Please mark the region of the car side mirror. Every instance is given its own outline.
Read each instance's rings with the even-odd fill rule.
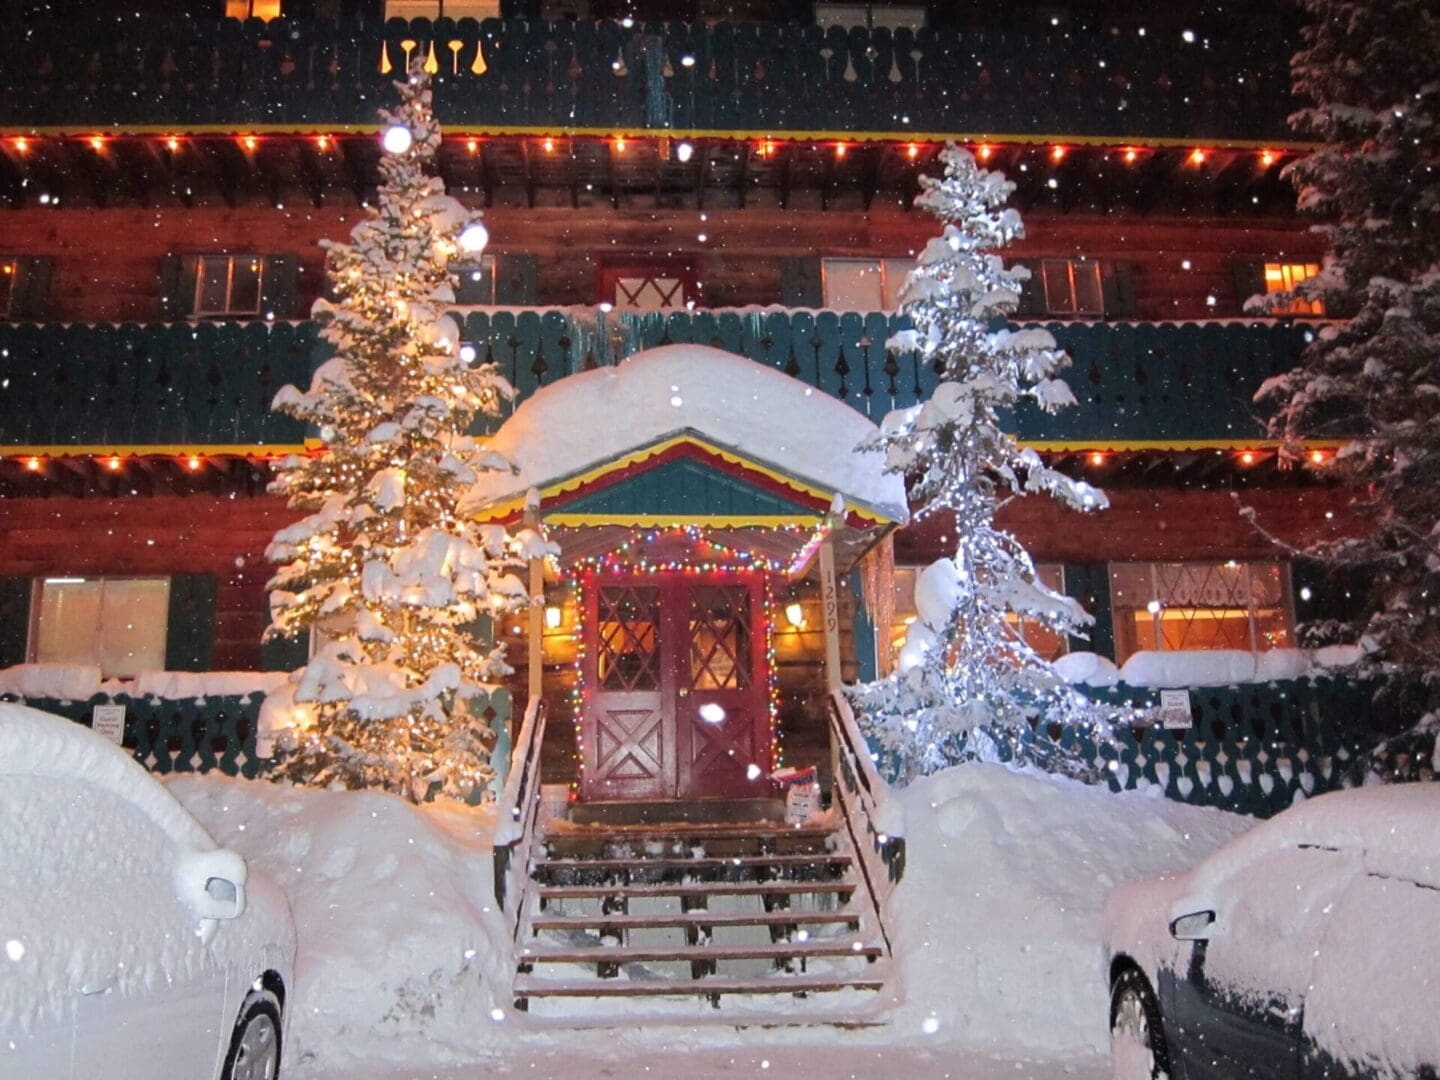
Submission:
[[[203,852],[194,852],[183,856],[177,869],[177,889],[195,915],[202,920],[232,920],[242,916],[246,907],[247,868],[242,856],[226,848]]]
[[[1216,920],[1216,913],[1211,910],[1203,910],[1180,916],[1170,923],[1171,936],[1180,941],[1207,941],[1211,935],[1210,931]]]

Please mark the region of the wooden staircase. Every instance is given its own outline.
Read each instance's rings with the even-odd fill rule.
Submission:
[[[514,995],[516,1008],[565,1016],[567,1002],[588,1017],[605,999],[643,999],[661,1010],[705,1001],[726,1013],[745,1008],[733,999],[757,1000],[775,1023],[787,1019],[774,1001],[833,994],[847,1010],[862,1011],[884,986],[887,948],[879,930],[874,904],[843,830],[789,828],[777,824],[711,825],[685,824],[570,827],[561,822],[541,834],[520,910]]]

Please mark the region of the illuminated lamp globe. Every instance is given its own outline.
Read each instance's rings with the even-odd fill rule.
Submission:
[[[413,136],[410,130],[402,125],[393,125],[385,131],[382,138],[382,145],[387,152],[394,154],[402,154],[409,150],[413,144]]]
[[[461,250],[469,254],[480,254],[488,244],[488,232],[482,223],[474,222],[464,228],[459,237],[459,245]]]

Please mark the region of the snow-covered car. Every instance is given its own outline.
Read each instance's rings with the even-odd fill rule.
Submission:
[[[218,846],[162,785],[120,747],[74,722],[16,705],[0,704],[0,1045],[0,1079],[143,1078],[150,1080],[274,1080],[278,1072],[296,939],[288,902],[274,882],[250,873],[240,855]]]
[[[1117,1078],[1188,1080],[1255,1078],[1428,1077],[1440,1073],[1440,783],[1365,788],[1329,794],[1301,804],[1243,835],[1182,876],[1121,886],[1108,899],[1105,916],[1113,1071]]]

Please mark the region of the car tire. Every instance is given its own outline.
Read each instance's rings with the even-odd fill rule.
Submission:
[[[1112,987],[1110,1019],[1112,1073],[1114,1080],[1159,1080],[1170,1075],[1170,1060],[1163,1029],[1159,1003],[1149,982],[1140,970],[1127,966],[1117,977]]]
[[[278,1080],[281,1049],[281,1020],[279,1003],[272,994],[266,992],[248,996],[240,1011],[221,1073],[222,1080]]]

